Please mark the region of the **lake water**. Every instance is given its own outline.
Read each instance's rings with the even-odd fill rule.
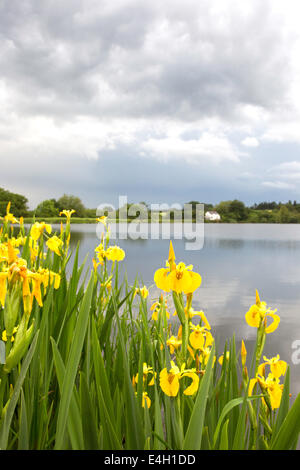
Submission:
[[[300,351],[300,225],[258,224],[205,224],[203,249],[196,251],[186,251],[185,246],[186,240],[172,240],[177,260],[194,265],[194,270],[202,275],[202,285],[194,294],[193,307],[204,311],[210,323],[217,342],[222,347],[226,338],[230,338],[234,332],[238,349],[242,338],[246,343],[247,349],[252,350],[256,335],[256,330],[245,323],[245,313],[255,301],[255,289],[258,289],[261,299],[267,302],[268,306],[278,309],[281,320],[279,327],[274,333],[267,335],[265,353],[268,358],[280,353],[281,358],[289,363],[291,368],[291,389],[293,396],[300,391],[300,364],[292,364],[292,355],[297,351],[291,347],[298,339]],[[150,289],[149,304],[159,296],[153,281],[153,276],[156,269],[163,267],[168,256],[169,241],[161,239],[126,239],[118,239],[111,242],[122,247],[126,253],[126,258],[121,264],[127,273],[129,282],[133,283],[136,276]],[[71,226],[73,247],[80,239],[80,260],[89,252],[88,262],[92,267],[91,262],[94,249],[99,243],[95,225],[75,225]]]

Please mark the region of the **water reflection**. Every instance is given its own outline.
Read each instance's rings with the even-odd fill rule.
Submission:
[[[87,236],[87,234],[83,232],[79,231],[72,231],[72,238],[71,247],[74,248],[77,244],[82,242]],[[91,237],[92,238],[94,238],[93,233]]]
[[[230,239],[219,239],[221,240],[216,240],[210,241],[212,240],[208,240],[205,242],[205,246],[214,245],[216,245],[220,247],[220,248],[229,249],[240,249],[246,243],[242,240]]]

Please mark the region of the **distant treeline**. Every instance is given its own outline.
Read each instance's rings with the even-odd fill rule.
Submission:
[[[247,207],[243,202],[236,200],[232,201],[222,201],[213,208],[220,214],[222,222],[261,223],[300,223],[300,203],[289,201],[286,203],[278,202],[264,202]]]
[[[216,205],[208,203],[204,203],[204,211],[217,211],[221,217],[221,222],[228,223],[300,223],[300,205],[297,201],[279,202],[262,202],[248,207],[242,201],[236,200],[222,201]],[[33,210],[29,210],[28,205],[28,200],[25,196],[0,188],[0,216],[5,215],[8,202],[12,202],[10,211],[17,217],[23,216],[29,218],[56,218],[63,209],[75,210],[74,218],[88,219],[96,218],[96,209],[86,208],[80,198],[73,195],[69,195],[65,194],[58,199],[48,199],[43,201]],[[189,201],[193,208],[193,217],[195,220],[196,212],[196,205],[200,203],[199,201]],[[116,219],[119,220],[119,209],[115,214]],[[127,204],[127,211],[132,204]],[[146,206],[150,209],[145,202],[141,202]],[[170,218],[174,218],[171,211]],[[132,220],[135,216],[127,218]]]
[[[24,217],[52,218],[58,217],[60,212],[64,209],[74,209],[76,212],[76,218],[96,218],[96,209],[92,209],[86,208],[80,198],[72,195],[65,194],[58,199],[48,199],[43,201],[33,210],[29,210],[28,205],[28,200],[25,196],[13,193],[0,187],[0,214],[2,217],[5,213],[8,202],[11,202],[11,207],[10,211],[17,217],[23,216]]]

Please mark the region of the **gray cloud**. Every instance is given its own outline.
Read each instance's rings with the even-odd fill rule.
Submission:
[[[284,7],[279,0],[254,0],[241,2],[218,0],[167,0],[163,2],[131,0],[100,1],[96,0],[58,0],[38,2],[31,0],[3,0],[0,4],[0,136],[1,186],[25,192],[33,204],[48,196],[50,187],[54,197],[65,191],[77,193],[91,206],[98,204],[105,196],[113,198],[122,191],[137,199],[152,199],[211,200],[238,197],[250,201],[259,196],[276,198],[287,185],[266,170],[286,161],[285,144],[292,142],[296,145],[288,161],[298,161],[300,99],[296,85],[300,76],[298,43],[297,4],[292,0],[286,0]]]
[[[228,8],[221,21],[215,12],[215,2],[187,2],[187,8],[182,9],[182,4],[166,1],[160,9],[156,2],[114,2],[115,6],[110,9],[107,2],[82,1],[46,2],[4,0],[0,9],[1,51],[0,62],[2,77],[9,87],[13,87],[20,111],[53,116],[80,114],[128,118],[172,117],[181,120],[198,120],[208,116],[216,116],[230,119],[238,113],[240,106],[246,104],[271,109],[283,102],[288,85],[289,64],[286,52],[286,43],[278,18],[273,16],[271,2],[252,1],[255,6],[246,16],[237,8]]]

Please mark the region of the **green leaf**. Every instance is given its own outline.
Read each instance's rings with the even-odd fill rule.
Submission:
[[[112,421],[112,417],[109,413],[106,404],[105,400],[102,393],[101,388],[97,385],[97,392],[99,404],[102,428],[103,434],[102,433],[103,441],[102,445],[104,450],[122,450],[123,448],[121,443],[117,435],[117,429],[116,422]],[[106,442],[110,443],[107,447]]]
[[[74,450],[84,450],[84,443],[82,427],[80,414],[78,405],[75,396],[75,388],[71,397],[69,413],[67,424],[69,435],[73,451]],[[51,338],[52,347],[55,367],[57,377],[60,390],[60,393],[62,390],[63,382],[66,372],[61,356],[59,352],[56,344],[53,338]]]
[[[29,327],[27,331],[27,320],[25,314],[24,314],[20,323],[13,346],[6,358],[6,361],[3,370],[5,373],[9,373],[22,359],[31,341],[34,329],[34,320],[30,327]]]
[[[214,342],[212,348],[206,368],[205,373],[201,381],[193,410],[183,444],[183,450],[200,450],[206,409],[208,394],[212,376],[214,354],[215,352],[215,347]]]
[[[23,389],[21,389],[21,403],[20,416],[20,420],[18,436],[18,450],[29,450],[29,443],[28,426],[28,422],[26,408],[26,404],[25,402]]]
[[[201,450],[211,450],[211,446],[209,436],[208,426],[205,426],[203,429],[202,439],[201,446]]]
[[[95,420],[95,415],[93,411],[93,406],[86,378],[82,371],[80,374],[80,395],[81,411],[83,432],[85,445],[85,450],[99,450],[99,444],[97,436],[98,432]]]
[[[213,447],[215,447],[221,427],[223,421],[226,415],[234,408],[239,405],[243,403],[245,398],[244,397],[241,397],[233,399],[225,405],[222,411],[218,421],[217,426],[215,430],[213,441]],[[248,400],[253,400],[259,397],[248,397]]]
[[[285,418],[271,446],[271,450],[287,450],[292,449],[296,441],[298,440],[300,431],[300,395],[299,393],[296,399]]]
[[[154,416],[154,449],[159,450],[165,449],[165,447],[163,443],[164,437],[163,429],[162,416],[161,406],[158,393],[157,390],[156,385],[155,383],[155,387]]]
[[[6,358],[5,344],[4,342],[0,340],[0,364],[5,364]]]
[[[114,297],[113,299],[114,306],[117,322],[120,342],[122,351],[124,374],[124,394],[126,406],[126,426],[127,430],[126,437],[126,448],[135,450],[144,448],[145,440],[143,425],[136,398],[134,392],[130,375],[127,352],[126,351],[124,339],[124,334],[121,327],[120,320],[117,313],[117,309]]]
[[[247,405],[249,398],[248,396],[249,382],[243,398],[242,407],[237,424],[232,447],[233,450],[242,450],[245,448],[246,444],[245,440],[246,426],[246,421]]]
[[[95,376],[96,386],[100,388],[105,399],[106,406],[111,417],[114,421],[114,409],[113,402],[111,396],[111,392],[107,376],[106,369],[103,358],[101,353],[99,341],[97,335],[96,327],[94,318],[92,318],[92,354],[94,365]]]
[[[259,450],[269,450],[269,447],[265,438],[262,434],[259,438]]]
[[[221,436],[220,439],[219,450],[228,450],[228,429],[229,419],[227,419],[222,428]]]
[[[81,305],[76,324],[71,347],[66,367],[66,371],[62,387],[60,404],[58,414],[56,432],[55,450],[63,449],[66,426],[69,412],[69,408],[74,386],[75,380],[77,373],[87,328],[94,282],[94,277],[92,274]]]
[[[37,331],[32,342],[29,350],[22,364],[21,370],[15,385],[13,393],[4,411],[4,416],[1,421],[0,432],[0,450],[6,450],[7,446],[10,427],[13,416],[19,397],[22,385],[26,376],[27,372],[35,350],[37,342],[39,332]]]
[[[289,394],[290,392],[290,370],[289,365],[286,372],[286,373],[282,395],[280,405],[278,412],[276,421],[273,430],[271,444],[273,443],[280,428],[289,410],[290,400]]]

